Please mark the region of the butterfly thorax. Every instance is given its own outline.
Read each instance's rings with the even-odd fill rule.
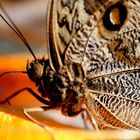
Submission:
[[[84,76],[83,70],[82,69],[80,65],[75,64],[71,64],[63,66],[58,72],[56,72],[52,70],[50,64],[49,66],[49,61],[44,59],[39,59],[41,60],[33,60],[31,63],[27,62],[27,72],[30,79],[35,83],[37,87],[39,92],[40,92],[42,97],[50,101],[50,104],[55,108],[61,109],[62,113],[67,116],[72,116],[76,115],[80,113],[82,109],[82,106],[85,100],[84,95],[84,90],[82,87],[83,84],[82,83]]]

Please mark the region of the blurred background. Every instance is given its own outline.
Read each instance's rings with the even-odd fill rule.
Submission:
[[[47,0],[3,0],[2,3],[3,6],[7,11],[12,20],[14,21],[27,40],[31,46],[37,57],[47,57],[46,44],[46,10]],[[0,73],[7,71],[22,70],[26,70],[26,63],[28,59],[31,60],[33,59],[31,55],[20,39],[16,35],[2,19],[0,19]],[[25,87],[30,87],[36,91],[37,91],[35,85],[28,79],[27,75],[19,74],[10,74],[12,75],[7,75],[0,78],[0,99],[3,99],[9,96],[16,91]],[[11,100],[10,99],[11,106],[7,105],[9,104],[0,105],[0,111],[11,113],[17,116],[25,117],[22,110],[25,107],[33,107],[37,106],[42,105],[28,93],[25,91]],[[54,124],[55,122],[67,125],[71,125],[71,126],[83,128],[83,124],[82,120],[80,116],[73,118],[64,117],[59,111],[49,111],[44,113],[33,113],[32,115],[38,118],[43,121],[48,119],[47,123],[53,122]],[[3,15],[2,11],[0,11],[1,14]]]
[[[6,9],[9,15],[13,20],[21,31],[25,37],[32,47],[33,50],[35,51],[39,49],[44,45],[45,45],[45,36],[46,28],[45,24],[46,24],[45,18],[46,14],[46,7],[47,1],[37,0],[14,0],[16,1],[10,0],[2,0],[2,3],[3,5]],[[1,20],[0,21],[0,47],[0,55],[11,53],[23,52],[28,53],[29,53],[25,46],[23,46],[23,44],[20,40],[15,34],[8,26],[6,23]],[[8,49],[7,47],[8,45]]]

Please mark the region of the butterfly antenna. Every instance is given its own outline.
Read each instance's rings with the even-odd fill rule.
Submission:
[[[37,59],[31,48],[29,44],[23,35],[14,22],[10,17],[7,12],[5,8],[3,7],[1,3],[0,4],[0,8],[5,15],[9,21],[9,22],[6,20],[2,14],[0,14],[0,16],[6,23],[16,34],[23,42],[30,52],[36,61]]]

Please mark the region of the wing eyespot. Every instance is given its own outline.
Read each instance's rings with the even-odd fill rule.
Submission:
[[[111,31],[116,31],[120,30],[120,29],[125,22],[125,21],[127,17],[127,11],[126,7],[121,3],[119,2],[115,4],[108,8],[105,13],[103,17],[103,23],[106,29],[110,30]]]

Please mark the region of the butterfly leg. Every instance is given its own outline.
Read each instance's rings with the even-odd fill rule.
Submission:
[[[24,87],[26,88],[21,89],[14,93],[10,96],[4,100],[2,101],[0,101],[0,104],[2,104],[6,103],[11,99],[18,95],[22,92],[25,91],[27,91],[32,95],[39,101],[44,104],[46,104],[46,106],[42,107],[26,108],[23,109],[24,114],[32,121],[42,127],[49,133],[52,138],[53,139],[54,139],[53,135],[49,127],[48,127],[44,124],[40,122],[31,116],[29,113],[30,112],[46,111],[53,108],[50,104],[50,102],[46,100],[41,97],[30,88],[28,87]]]
[[[88,129],[88,126],[85,114],[84,113],[83,111],[81,115],[81,116],[84,126],[85,129]]]
[[[24,108],[23,111],[27,118],[31,120],[33,122],[45,129],[50,135],[53,140],[55,139],[53,135],[52,131],[50,127],[46,127],[48,126],[44,124],[39,121],[30,115],[31,112],[40,112],[49,110],[53,108],[51,105],[48,105],[46,106],[35,107],[29,108]]]
[[[25,88],[19,90],[14,93],[10,96],[5,99],[6,100],[0,101],[0,104],[2,104],[6,103],[11,99],[20,94],[21,92],[26,91],[27,91],[32,95],[39,101],[44,104],[45,104],[49,105],[50,103],[50,102],[46,100],[41,97],[30,88],[29,87],[25,87]]]
[[[99,129],[98,125],[96,121],[92,116],[88,110],[89,109],[84,108],[83,107],[82,112],[85,112],[87,116],[87,118],[88,118],[90,122],[93,127],[94,128],[96,128],[94,129],[98,131]],[[85,116],[84,118],[84,125],[86,123]],[[87,123],[86,126],[84,127],[87,127]]]
[[[24,108],[23,111],[27,118],[31,120],[33,122],[44,128],[46,128],[46,125],[40,122],[30,115],[31,112],[42,112],[52,109],[53,107],[49,105],[45,106],[36,107],[28,108]]]

